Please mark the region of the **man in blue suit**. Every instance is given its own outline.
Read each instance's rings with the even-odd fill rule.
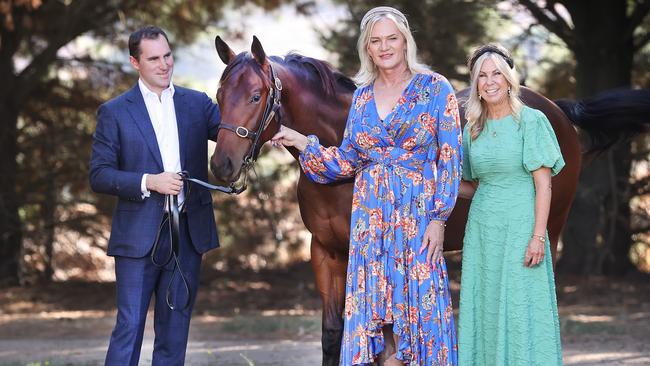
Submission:
[[[220,117],[218,108],[206,94],[177,86],[172,84],[173,58],[166,34],[160,28],[149,26],[132,33],[129,39],[130,62],[139,74],[138,84],[123,94],[105,103],[99,108],[90,164],[90,183],[93,191],[117,196],[117,204],[113,216],[108,252],[115,259],[116,289],[118,313],[106,358],[106,365],[138,365],[145,322],[151,296],[155,294],[154,322],[155,336],[153,356],[153,365],[180,365],[184,363],[191,312],[196,295],[202,253],[219,246],[211,196],[208,191],[195,187],[190,194],[177,172],[186,171],[195,178],[207,181],[207,139],[216,137]],[[180,216],[179,266],[175,266],[173,261],[163,268],[156,266],[150,257],[164,211],[165,195],[176,195],[186,208]],[[171,245],[168,231],[163,229],[156,253],[162,253],[159,262],[164,262]],[[181,269],[189,288],[188,292],[182,279],[173,270]],[[167,290],[176,309],[171,310],[166,301]]]

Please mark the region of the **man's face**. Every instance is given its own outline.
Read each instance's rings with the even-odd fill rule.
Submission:
[[[140,77],[149,89],[159,95],[164,89],[168,88],[172,77],[174,60],[168,43],[164,36],[160,35],[155,39],[142,39],[140,46],[141,53],[138,60],[130,55],[130,61],[132,65],[139,73]]]

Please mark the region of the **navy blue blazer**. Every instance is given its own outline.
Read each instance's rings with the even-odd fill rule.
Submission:
[[[164,196],[152,191],[150,197],[142,199],[141,178],[144,173],[156,174],[164,171],[162,160],[155,133],[141,92],[137,83],[133,88],[100,106],[97,113],[97,126],[93,136],[92,155],[90,163],[90,185],[95,192],[117,196],[118,201],[113,214],[111,233],[108,248],[108,255],[138,258],[147,255],[151,249],[163,214]],[[219,109],[206,94],[174,85],[175,91],[173,96],[178,129],[181,166],[192,177],[207,181],[208,154],[207,139],[216,138],[220,119]],[[202,253],[219,246],[211,195],[207,190],[194,185],[186,203],[189,231],[192,242],[198,252]]]

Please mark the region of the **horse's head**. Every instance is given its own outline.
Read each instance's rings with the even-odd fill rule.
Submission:
[[[210,160],[211,171],[217,179],[230,183],[235,183],[256,158],[262,144],[270,139],[279,126],[276,117],[280,107],[280,92],[282,87],[257,37],[253,38],[251,53],[245,52],[236,55],[218,35],[214,41],[219,57],[227,66],[222,75],[217,95],[222,120],[216,142],[216,148]]]

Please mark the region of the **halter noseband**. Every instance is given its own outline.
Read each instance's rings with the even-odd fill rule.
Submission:
[[[237,126],[221,122],[219,126],[219,130],[224,129],[235,133],[238,137],[251,140],[251,147],[244,157],[243,161],[242,171],[244,175],[244,182],[242,188],[235,188],[231,183],[231,188],[235,194],[243,192],[246,188],[247,171],[253,166],[257,157],[256,151],[258,150],[259,139],[270,123],[276,115],[278,123],[281,123],[281,99],[282,83],[275,73],[272,64],[269,62],[271,85],[269,88],[269,93],[266,99],[264,113],[256,125],[257,127],[254,132],[243,126]]]

